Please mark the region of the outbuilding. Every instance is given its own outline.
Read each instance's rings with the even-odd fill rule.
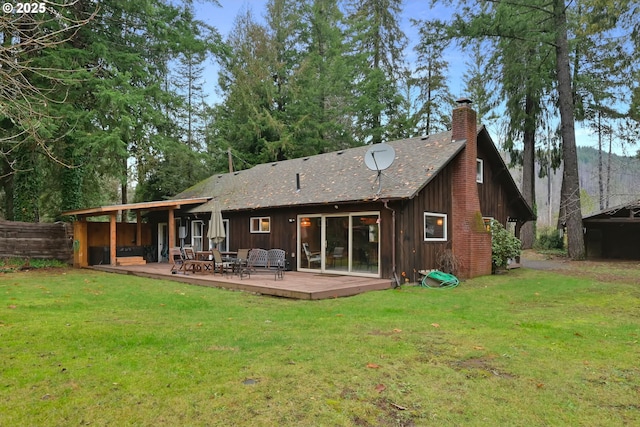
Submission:
[[[585,238],[586,254],[588,259],[617,259],[640,260],[640,198],[616,206],[605,209],[583,218],[583,224],[586,234]]]

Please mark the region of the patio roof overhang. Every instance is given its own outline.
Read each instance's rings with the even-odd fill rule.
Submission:
[[[82,217],[91,216],[98,216],[111,214],[126,210],[138,211],[147,210],[155,210],[178,209],[184,205],[203,204],[211,199],[208,197],[201,197],[199,198],[181,199],[157,201],[124,204],[112,205],[90,208],[62,212],[62,215],[69,216],[78,216]]]

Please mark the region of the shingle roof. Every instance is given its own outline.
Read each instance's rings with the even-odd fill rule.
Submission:
[[[380,199],[386,200],[412,198],[465,146],[466,140],[451,141],[451,132],[444,132],[424,138],[412,138],[388,142],[395,150],[395,162],[382,173],[381,191],[378,195],[377,172],[367,169],[363,158],[370,146],[364,146],[312,156],[258,165],[253,168],[232,173],[214,175],[175,196],[176,198],[211,197],[219,201],[223,211],[227,211],[299,205],[327,204]],[[211,210],[211,202],[192,208],[191,212],[207,212]],[[296,173],[300,178],[300,190],[297,191]]]
[[[608,217],[619,216],[623,214],[628,216],[628,211],[633,210],[640,210],[640,198],[629,201],[612,207],[609,207],[599,211],[583,217],[583,220],[593,219],[597,217],[606,218]]]

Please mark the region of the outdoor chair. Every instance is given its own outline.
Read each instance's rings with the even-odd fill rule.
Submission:
[[[182,252],[179,247],[173,247],[169,249],[169,261],[171,265],[171,274],[175,274],[181,270],[184,274],[185,260]]]
[[[284,274],[286,258],[286,254],[284,250],[280,249],[269,249],[267,255],[267,265],[269,269],[274,271],[276,278],[283,278]]]
[[[236,265],[237,271],[239,271],[244,267],[246,267],[249,255],[250,249],[238,249],[236,257]]]
[[[218,249],[212,249],[213,260],[214,264],[214,273],[219,271],[221,275],[222,274],[228,273],[233,271],[233,262],[223,261],[221,253]]]
[[[271,249],[271,258],[269,255],[269,251],[262,249],[252,249],[249,254],[246,267],[240,269],[240,277],[248,276],[250,277],[252,273],[259,273],[266,272],[275,274],[275,279],[283,278],[285,251],[278,249]],[[269,265],[271,261],[273,265]]]
[[[362,248],[358,248],[357,250],[359,265],[366,265],[367,271],[370,267],[371,263],[369,259],[369,255],[367,251],[366,250]]]
[[[249,270],[259,268],[266,268],[268,264],[268,251],[263,249],[259,249],[255,248],[250,251],[247,261],[247,267]]]
[[[195,260],[196,258],[195,253],[192,247],[186,246],[182,248],[182,250],[184,254],[184,258],[188,260]]]
[[[335,268],[336,260],[340,260],[341,261],[344,255],[344,247],[335,247],[333,252],[331,256],[332,260],[332,264]]]
[[[322,259],[321,256],[320,252],[315,252],[313,253],[310,251],[308,243],[304,242],[302,244],[303,250],[307,259],[308,267],[310,269],[311,269],[311,265],[312,263],[316,263],[320,264]]]

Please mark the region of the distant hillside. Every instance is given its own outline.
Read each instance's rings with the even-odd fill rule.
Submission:
[[[614,206],[628,201],[635,198],[640,198],[640,159],[634,157],[620,156],[612,153],[611,162],[609,192],[609,201],[608,206]],[[591,147],[578,147],[578,155],[580,186],[583,191],[582,202],[583,215],[588,215],[600,210],[599,201],[598,168],[598,150]],[[546,178],[536,178],[536,200],[539,226],[556,225],[559,210],[562,169],[558,169],[552,176],[550,180]],[[521,167],[510,169],[516,183],[521,186],[522,181]],[[607,154],[603,152],[603,170],[606,192]],[[551,193],[551,205],[549,208],[548,197]]]

